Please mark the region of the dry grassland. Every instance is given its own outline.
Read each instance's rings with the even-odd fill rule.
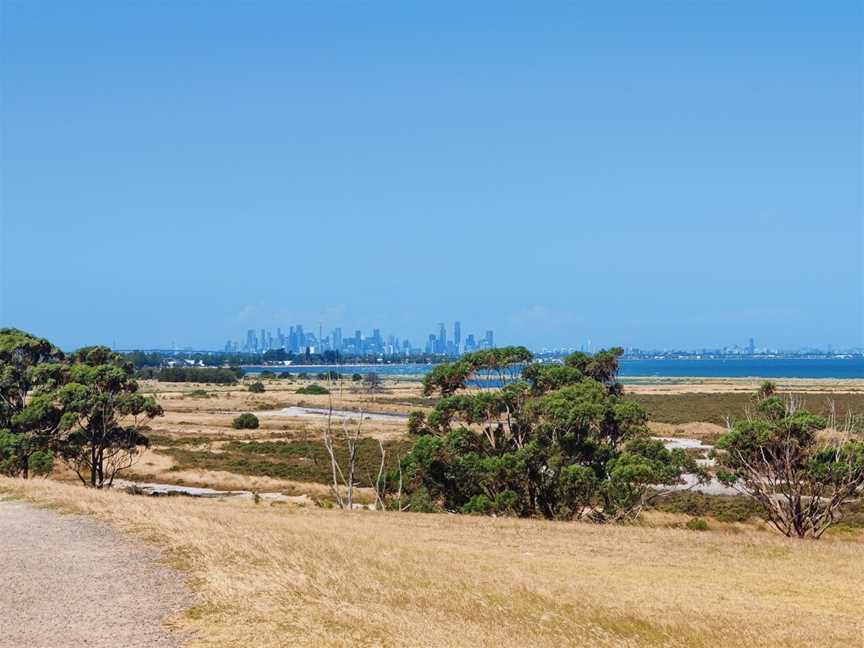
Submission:
[[[758,531],[700,532],[663,528],[608,526],[460,516],[328,511],[315,508],[276,507],[228,502],[136,497],[115,492],[96,492],[55,482],[0,479],[0,492],[70,511],[93,515],[161,546],[172,563],[186,572],[201,601],[181,622],[195,633],[194,647],[358,646],[688,646],[862,646],[864,598],[864,544],[859,536],[833,537],[817,542],[794,541]]]

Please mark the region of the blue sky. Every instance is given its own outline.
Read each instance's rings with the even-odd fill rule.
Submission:
[[[862,6],[860,2],[568,3],[32,2],[5,0],[0,18],[2,163],[0,321],[45,335],[65,347],[83,344],[219,346],[253,328],[302,324],[383,329],[420,341],[439,321],[461,319],[465,332],[495,328],[498,342],[537,345],[617,344],[648,347],[702,347],[755,341],[768,346],[864,345],[862,195]]]

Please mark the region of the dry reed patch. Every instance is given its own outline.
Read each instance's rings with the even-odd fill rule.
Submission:
[[[197,632],[196,646],[561,646],[712,646],[717,644],[767,646],[856,645],[861,641],[861,611],[864,607],[861,572],[864,544],[838,539],[802,543],[762,533],[733,534],[452,516],[342,512],[180,499],[152,499],[91,491],[46,481],[26,482],[2,479],[0,489],[39,502],[94,515],[164,546],[176,564],[188,572],[205,603],[191,612],[187,624]]]

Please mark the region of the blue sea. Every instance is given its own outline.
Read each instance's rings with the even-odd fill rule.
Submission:
[[[718,378],[752,377],[767,378],[802,378],[819,379],[824,378],[845,379],[864,378],[864,358],[822,358],[814,359],[792,358],[746,358],[730,359],[668,359],[622,360],[620,364],[620,376],[625,383],[628,377],[653,377],[662,378],[685,377]],[[377,372],[382,375],[395,375],[421,377],[430,371],[433,365],[404,364],[365,364],[361,365],[269,366],[245,367],[246,373],[256,373],[264,370],[276,372],[286,371],[292,373],[319,373],[331,370],[344,374]]]

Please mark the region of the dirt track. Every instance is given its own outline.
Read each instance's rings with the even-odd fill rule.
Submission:
[[[179,575],[158,562],[158,551],[124,537],[105,525],[82,517],[63,515],[18,502],[0,500],[0,572],[4,581],[0,591],[0,648],[58,648],[86,646],[90,648],[166,648],[180,645],[182,637],[164,626],[163,621],[191,605],[192,600]]]

